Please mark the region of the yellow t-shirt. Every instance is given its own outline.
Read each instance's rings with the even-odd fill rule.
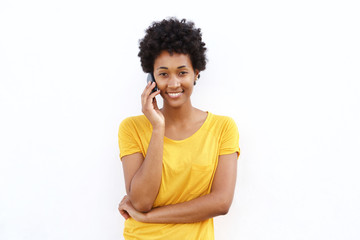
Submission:
[[[191,136],[183,140],[174,140],[164,137],[162,178],[158,195],[153,205],[155,207],[179,203],[191,200],[210,193],[219,155],[230,154],[236,152],[240,154],[238,129],[233,119],[229,117],[216,115],[208,112],[208,116],[200,129]],[[201,222],[184,224],[151,224],[138,222],[131,218],[125,221],[124,234],[125,239],[130,240],[136,239],[143,240],[185,240],[210,240],[214,239],[213,218]],[[127,118],[120,123],[118,138],[119,136],[120,159],[124,156],[139,152],[145,157],[152,134],[152,125],[144,115]]]

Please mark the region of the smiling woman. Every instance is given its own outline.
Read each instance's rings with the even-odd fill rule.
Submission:
[[[236,181],[237,161],[240,153],[238,132],[235,122],[229,117],[216,115],[193,107],[191,101],[192,92],[200,72],[206,67],[205,45],[202,41],[200,29],[196,29],[193,23],[172,18],[155,23],[148,28],[145,36],[140,43],[140,50],[139,54],[144,72],[153,73],[158,89],[154,93],[155,83],[148,83],[141,96],[143,115],[126,118],[119,126],[119,138],[120,156],[123,166],[126,189],[126,194],[119,205],[119,212],[125,218],[124,239],[185,239],[189,240],[214,239],[213,217],[226,214],[231,206]],[[163,108],[159,110],[155,96],[160,94],[164,101]]]
[[[162,51],[160,55],[156,59],[154,63],[154,75],[156,79],[158,89],[160,89],[160,93],[164,101],[164,108],[180,106],[184,106],[186,102],[190,101],[190,96],[191,96],[195,81],[197,80],[199,71],[198,70],[194,70],[190,59],[189,55],[185,54],[181,54],[175,53],[171,54],[167,51]],[[185,105],[191,108],[191,104]]]

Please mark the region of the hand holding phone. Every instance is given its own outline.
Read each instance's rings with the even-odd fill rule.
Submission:
[[[147,82],[152,82],[150,83],[155,82],[155,84],[156,84],[154,76],[153,75],[152,73],[149,73],[147,77]],[[158,90],[157,85],[154,86],[156,87],[153,88],[151,93],[156,92]]]
[[[151,86],[148,84],[145,89],[142,95],[142,111],[144,114],[148,119],[154,128],[159,127],[163,128],[165,123],[165,119],[163,115],[159,109],[157,105],[157,102],[155,96],[159,94],[154,77],[152,73],[149,73],[147,77],[147,82],[155,82],[155,87],[150,91]]]

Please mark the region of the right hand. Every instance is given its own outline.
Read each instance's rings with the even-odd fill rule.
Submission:
[[[156,86],[154,82],[150,83],[150,81],[145,88],[141,96],[142,106],[142,111],[144,114],[148,119],[154,128],[159,127],[164,127],[165,125],[165,120],[164,116],[158,108],[155,96],[159,95],[160,94],[160,90],[157,91],[153,93],[151,93],[152,89]]]

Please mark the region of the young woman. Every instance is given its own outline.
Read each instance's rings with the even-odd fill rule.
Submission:
[[[141,40],[139,55],[144,72],[153,73],[158,90],[154,92],[155,83],[147,84],[141,96],[143,115],[126,118],[119,126],[119,137],[120,157],[122,161],[127,195],[122,199],[118,209],[125,220],[124,235],[125,239],[157,239],[172,240],[176,239],[187,240],[214,239],[213,217],[226,214],[232,202],[237,174],[237,160],[240,153],[238,131],[235,123],[230,117],[220,116],[193,107],[191,103],[191,95],[200,73],[206,67],[205,45],[202,41],[200,29],[195,28],[192,22],[173,18],[156,22],[147,29],[145,37]],[[159,109],[155,98],[159,94],[163,99],[163,108]]]

